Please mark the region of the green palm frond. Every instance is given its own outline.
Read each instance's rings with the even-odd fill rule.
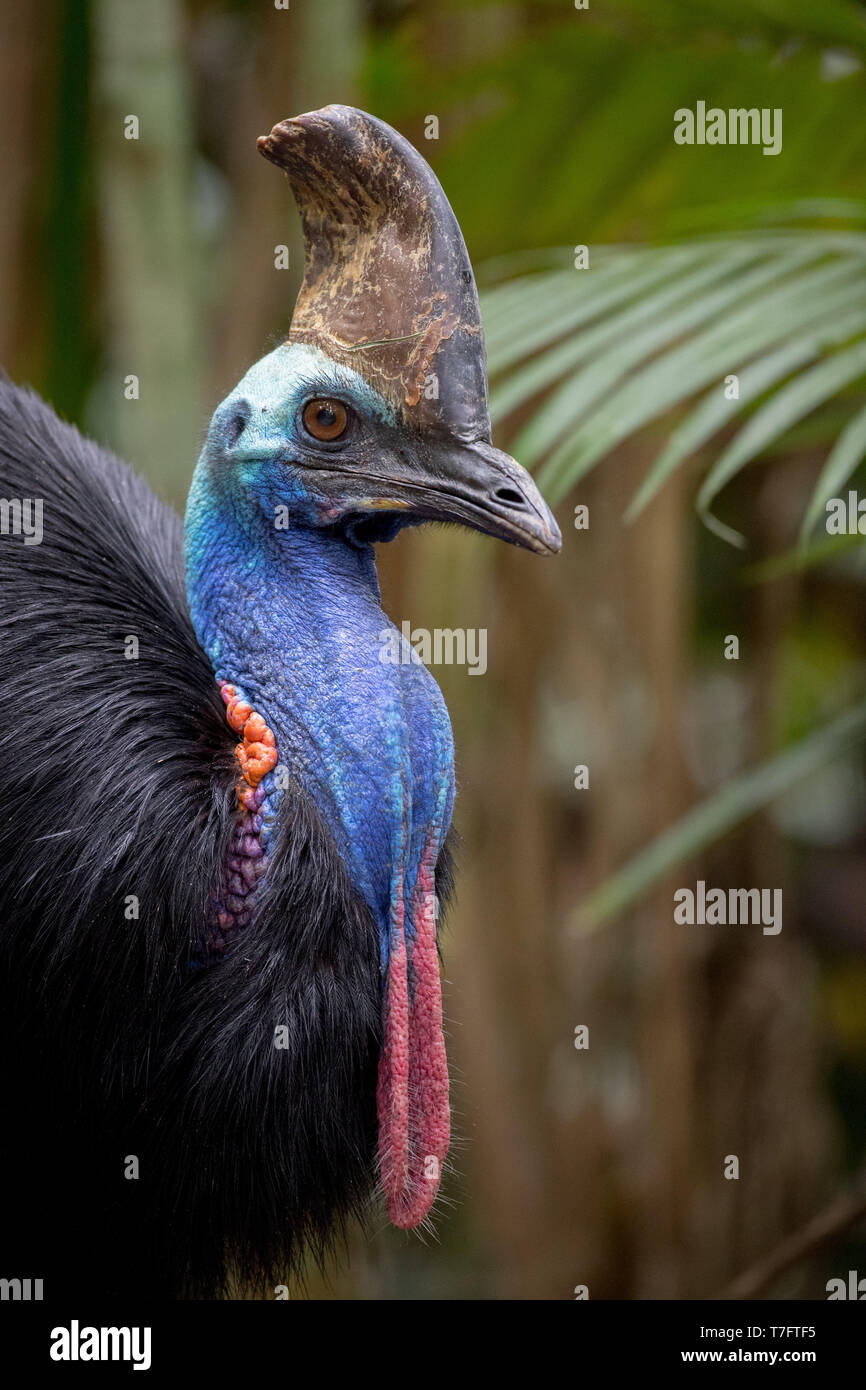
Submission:
[[[491,408],[497,422],[531,409],[511,446],[521,461],[536,469],[540,485],[556,503],[603,458],[627,438],[676,407],[691,404],[648,471],[625,513],[632,522],[682,463],[723,433],[727,439],[699,488],[696,506],[705,524],[728,541],[741,545],[744,538],[716,518],[712,509],[722,489],[743,468],[785,437],[795,424],[831,402],[843,402],[851,418],[832,447],[804,519],[804,538],[813,530],[828,498],[846,483],[866,452],[866,235],[856,230],[754,231],[667,248],[606,248],[586,271],[567,268],[524,275],[486,293],[484,304],[493,390]],[[724,384],[729,377],[738,378],[738,397],[730,400]]]
[[[862,701],[758,766],[737,777],[700,804],[652,842],[590,894],[573,915],[568,929],[582,936],[610,922],[646,895],[652,888],[676,868],[728,834],[757,811],[777,800],[802,780],[847,754],[866,737],[866,701]]]
[[[744,572],[744,582],[760,582],[835,558],[863,541],[860,536],[812,536],[828,502],[849,481],[866,453],[866,236],[861,231],[763,229],[666,248],[604,248],[586,272],[570,268],[570,255],[561,252],[563,268],[550,270],[550,260],[485,294],[485,320],[493,390],[490,411],[497,422],[520,417],[511,447],[555,503],[621,442],[678,406],[682,412],[626,509],[626,520],[634,521],[679,467],[719,439],[716,458],[708,457],[696,495],[696,510],[709,529],[731,544],[744,545],[743,537],[716,517],[713,508],[725,486],[746,466],[783,442],[788,445],[807,417],[817,422],[809,443],[826,445],[827,455],[803,518],[800,545]],[[844,754],[866,736],[866,704],[862,703],[712,794],[595,890],[573,916],[572,930],[590,932],[637,902],[674,867],[702,851],[811,773]],[[789,207],[790,215],[843,216],[841,208],[824,200],[819,207]],[[843,215],[850,221],[866,218],[866,206],[846,203]],[[736,400],[724,388],[731,377],[738,379]]]

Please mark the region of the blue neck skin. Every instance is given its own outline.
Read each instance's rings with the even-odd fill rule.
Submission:
[[[448,714],[438,685],[423,665],[383,663],[384,634],[396,631],[382,610],[372,545],[352,546],[333,531],[298,524],[276,531],[257,504],[239,493],[229,499],[203,452],[190,491],[186,522],[187,590],[193,625],[217,677],[234,684],[275,733],[279,762],[265,780],[266,821],[278,821],[282,768],[313,798],[331,830],[354,885],[373,910],[379,927],[383,969],[387,961],[389,922],[396,885],[409,903],[419,864],[432,835],[440,847],[450,823],[454,792],[452,733]]]

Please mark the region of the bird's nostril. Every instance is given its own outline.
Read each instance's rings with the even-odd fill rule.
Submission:
[[[495,499],[509,506],[524,509],[526,506],[526,502],[523,496],[519,492],[514,489],[506,487],[498,488],[494,493]]]
[[[227,413],[223,425],[224,441],[227,448],[234,448],[244,431],[250,418],[250,406],[245,400],[234,404]]]

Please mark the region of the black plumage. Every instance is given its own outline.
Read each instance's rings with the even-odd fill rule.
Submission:
[[[375,1180],[375,1079],[380,1027],[380,983],[376,931],[313,804],[297,787],[288,795],[253,934],[214,968],[191,970],[234,821],[234,741],[209,665],[195,642],[184,598],[181,522],[124,464],[60,422],[33,394],[0,383],[0,496],[44,499],[44,542],[29,546],[13,535],[0,539],[0,668],[6,724],[0,833],[0,898],[8,913],[2,929],[3,1130],[0,1181],[7,1196],[3,1249],[5,1270],[44,1278],[47,1297],[68,1288],[150,1296],[220,1293],[230,1276],[283,1278],[305,1244],[320,1252],[333,1225],[363,1204]],[[138,1156],[140,1177],[124,1177],[128,1155]],[[270,1045],[276,1027],[287,1027],[285,1049]],[[129,636],[138,637],[138,660],[124,657]],[[139,919],[127,919],[131,894],[139,901]]]

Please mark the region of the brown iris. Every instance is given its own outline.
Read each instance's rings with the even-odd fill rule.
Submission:
[[[319,398],[307,403],[303,410],[303,422],[306,429],[314,438],[324,441],[333,441],[342,436],[348,426],[349,416],[346,406],[338,400]]]

